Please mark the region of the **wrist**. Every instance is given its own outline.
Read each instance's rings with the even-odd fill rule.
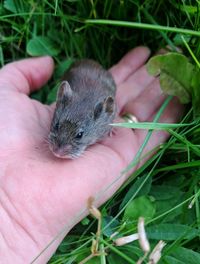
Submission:
[[[3,264],[17,263],[18,264],[31,263],[35,257],[37,257],[46,246],[53,238],[56,235],[48,229],[48,224],[45,218],[40,215],[40,207],[34,204],[34,200],[30,200],[29,194],[26,190],[27,186],[23,184],[24,182],[23,176],[27,175],[24,170],[27,165],[23,162],[19,161],[14,164],[8,163],[1,163],[1,172],[0,177],[1,181],[0,192],[0,217],[1,221],[0,228],[0,262]],[[35,263],[46,263],[52,255],[60,242],[60,240],[54,243],[50,248],[45,251]],[[20,189],[17,187],[21,185]]]
[[[5,263],[7,264],[14,263],[14,262],[19,264],[24,263],[29,263],[30,257],[35,254],[38,250],[36,243],[33,241],[22,225],[21,225],[14,220],[12,214],[8,211],[8,207],[10,207],[9,202],[8,200],[6,203],[7,203],[5,206],[5,194],[1,191],[0,217],[1,221],[0,230],[0,242],[1,246],[0,255],[1,263]],[[1,201],[4,200],[3,202]]]

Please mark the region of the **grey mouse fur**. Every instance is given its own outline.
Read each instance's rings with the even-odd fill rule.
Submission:
[[[57,98],[56,107],[52,121],[48,138],[49,140],[49,146],[54,155],[63,158],[75,158],[81,155],[88,146],[93,144],[102,139],[110,132],[112,128],[109,124],[113,122],[116,114],[116,106],[115,102],[116,86],[111,74],[95,61],[84,59],[74,63],[70,69],[64,75],[58,91]]]

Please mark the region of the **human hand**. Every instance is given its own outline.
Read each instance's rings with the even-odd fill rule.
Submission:
[[[46,263],[60,242],[73,225],[79,221],[83,215],[78,214],[84,210],[87,214],[87,201],[89,197],[102,193],[97,202],[98,206],[109,198],[124,181],[128,175],[122,177],[105,192],[106,187],[112,183],[135,156],[144,139],[147,132],[143,130],[135,130],[116,128],[115,135],[106,138],[103,142],[93,145],[85,152],[83,156],[75,160],[65,160],[54,158],[44,143],[44,139],[47,137],[53,111],[53,107],[45,105],[28,97],[29,93],[38,89],[50,78],[53,70],[53,60],[47,57],[23,60],[9,64],[0,70],[0,119],[1,133],[0,164],[1,168],[0,177],[1,186],[0,193],[0,216],[1,222],[0,231],[1,235],[0,240],[1,247],[0,252],[1,263],[30,263],[64,226],[68,226],[66,230],[52,246],[47,249],[37,263]],[[140,121],[150,121],[153,117],[165,98],[160,89],[158,80],[148,75],[144,65],[150,54],[148,48],[140,47],[130,52],[116,65],[110,69],[117,84],[117,100],[119,110],[134,114]],[[172,100],[161,118],[159,122],[175,122],[180,118],[182,106],[178,104],[176,100]],[[168,136],[164,131],[154,132],[144,152],[146,153],[165,140]]]

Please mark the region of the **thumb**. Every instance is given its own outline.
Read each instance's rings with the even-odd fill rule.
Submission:
[[[2,87],[7,87],[7,89],[17,90],[18,91],[22,93],[28,94],[38,89],[47,82],[50,77],[51,77],[54,67],[54,63],[52,58],[48,56],[44,56],[46,57],[42,57],[25,59],[11,63],[10,63],[3,67],[0,71],[0,82]]]

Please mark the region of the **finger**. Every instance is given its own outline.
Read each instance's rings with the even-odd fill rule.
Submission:
[[[7,64],[7,65],[3,67],[0,71],[0,80],[2,87],[4,87],[16,90],[22,93],[28,94],[38,89],[47,82],[50,77],[51,77],[54,67],[54,63],[52,58],[48,56],[45,57],[33,58],[31,58],[22,60]]]
[[[134,72],[144,64],[148,58],[150,54],[150,50],[146,47],[137,47],[129,52],[115,65],[110,69],[111,74],[112,74],[115,81],[117,85],[119,85],[123,82]]]
[[[129,101],[125,106],[123,110],[126,113],[130,113],[136,116],[139,121],[143,122],[150,118],[155,111],[156,113],[156,111],[164,101],[166,99],[166,95],[164,94],[160,88],[159,79],[155,79],[145,90],[143,90],[139,96],[134,99],[133,101],[130,94]]]
[[[120,85],[119,86],[117,92],[116,98],[120,111],[122,111],[126,104],[131,101],[135,100],[136,98],[140,96],[140,95],[144,90],[146,91],[148,87],[155,79],[156,78],[148,74],[148,73],[144,64],[141,68],[139,68],[136,72],[129,76],[125,82]]]

